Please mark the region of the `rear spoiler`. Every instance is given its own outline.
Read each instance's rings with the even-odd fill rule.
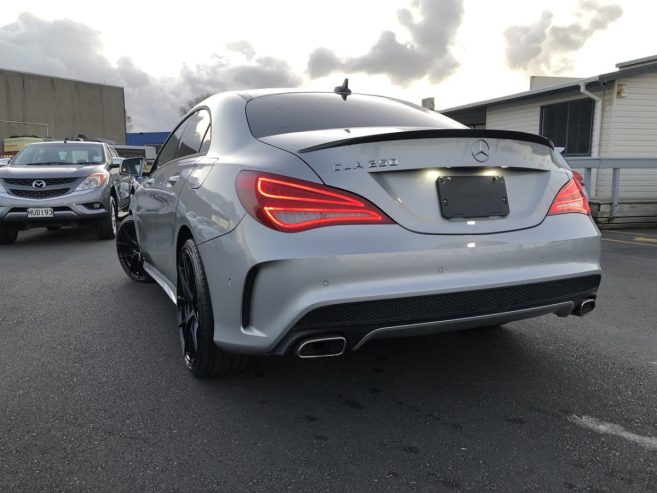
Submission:
[[[502,130],[484,129],[424,129],[422,130],[414,130],[386,133],[343,139],[316,145],[298,150],[299,153],[306,153],[326,149],[358,144],[402,140],[424,139],[435,138],[483,138],[516,140],[540,144],[548,147],[554,150],[554,146],[550,140],[544,137],[537,135],[523,132]]]

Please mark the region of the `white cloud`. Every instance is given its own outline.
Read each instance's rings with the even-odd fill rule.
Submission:
[[[363,55],[340,58],[331,50],[324,47],[318,48],[311,53],[308,64],[308,74],[311,78],[322,77],[334,72],[348,73],[361,72],[374,75],[379,74],[386,75],[394,84],[405,86],[426,76],[434,83],[439,82],[453,73],[459,64],[450,50],[463,17],[463,9],[462,0],[413,0],[411,9],[399,9],[398,14],[398,21],[410,34],[411,42],[400,42],[396,33],[388,30],[381,32],[378,41]]]
[[[255,53],[250,44],[244,42],[233,44],[232,50],[239,50],[246,59],[246,63],[233,64],[226,58],[214,55],[207,62],[190,66],[182,64],[177,77],[152,76],[136,65],[130,57],[125,56],[118,59],[116,63],[111,63],[104,54],[101,33],[81,23],[66,19],[49,21],[41,19],[30,13],[21,13],[16,22],[0,27],[0,67],[121,86],[125,87],[126,110],[132,119],[132,127],[136,130],[170,130],[179,118],[179,107],[199,95],[229,90],[250,88],[298,86],[302,79],[293,73],[287,62],[273,57],[254,57]]]
[[[620,6],[615,4],[602,4],[596,0],[579,0],[575,14],[578,21],[565,25],[556,25],[553,21],[554,14],[545,10],[536,23],[529,25],[515,25],[508,28],[504,33],[507,45],[506,50],[507,62],[510,68],[529,70],[537,74],[559,73],[573,69],[574,62],[569,56],[583,47],[590,37],[599,31],[604,31],[612,23],[619,19],[623,12]]]

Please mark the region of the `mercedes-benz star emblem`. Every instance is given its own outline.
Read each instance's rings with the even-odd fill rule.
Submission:
[[[472,146],[471,151],[474,158],[476,160],[479,162],[484,162],[488,160],[490,151],[489,146],[485,140],[477,140]]]
[[[32,182],[32,187],[35,189],[40,190],[45,188],[46,186],[46,182],[43,180],[36,180]]]

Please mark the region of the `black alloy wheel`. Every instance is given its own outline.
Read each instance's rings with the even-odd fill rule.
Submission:
[[[148,273],[144,270],[142,253],[139,245],[137,239],[134,220],[130,215],[121,224],[118,229],[116,239],[116,246],[118,258],[121,265],[126,274],[133,280],[137,282],[152,283],[153,280]]]
[[[178,262],[178,296],[177,301],[178,325],[183,353],[186,365],[193,370],[197,365],[197,359],[199,343],[198,337],[199,321],[200,317],[197,290],[197,285],[196,272],[192,263],[191,253],[188,248],[182,248]]]
[[[214,321],[209,288],[200,254],[193,240],[189,239],[183,245],[178,255],[177,272],[177,315],[180,338],[185,364],[196,377],[206,377],[214,375],[227,375],[239,372],[245,368],[248,362],[248,356],[229,353],[217,347],[213,340],[214,332]]]

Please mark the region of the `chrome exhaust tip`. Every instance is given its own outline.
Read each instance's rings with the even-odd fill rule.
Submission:
[[[305,340],[296,348],[296,355],[302,359],[329,357],[341,356],[345,352],[346,346],[346,338],[339,336],[334,337],[314,338]]]
[[[594,310],[596,305],[594,298],[590,298],[583,301],[574,309],[573,314],[580,317],[584,316],[588,314]]]

